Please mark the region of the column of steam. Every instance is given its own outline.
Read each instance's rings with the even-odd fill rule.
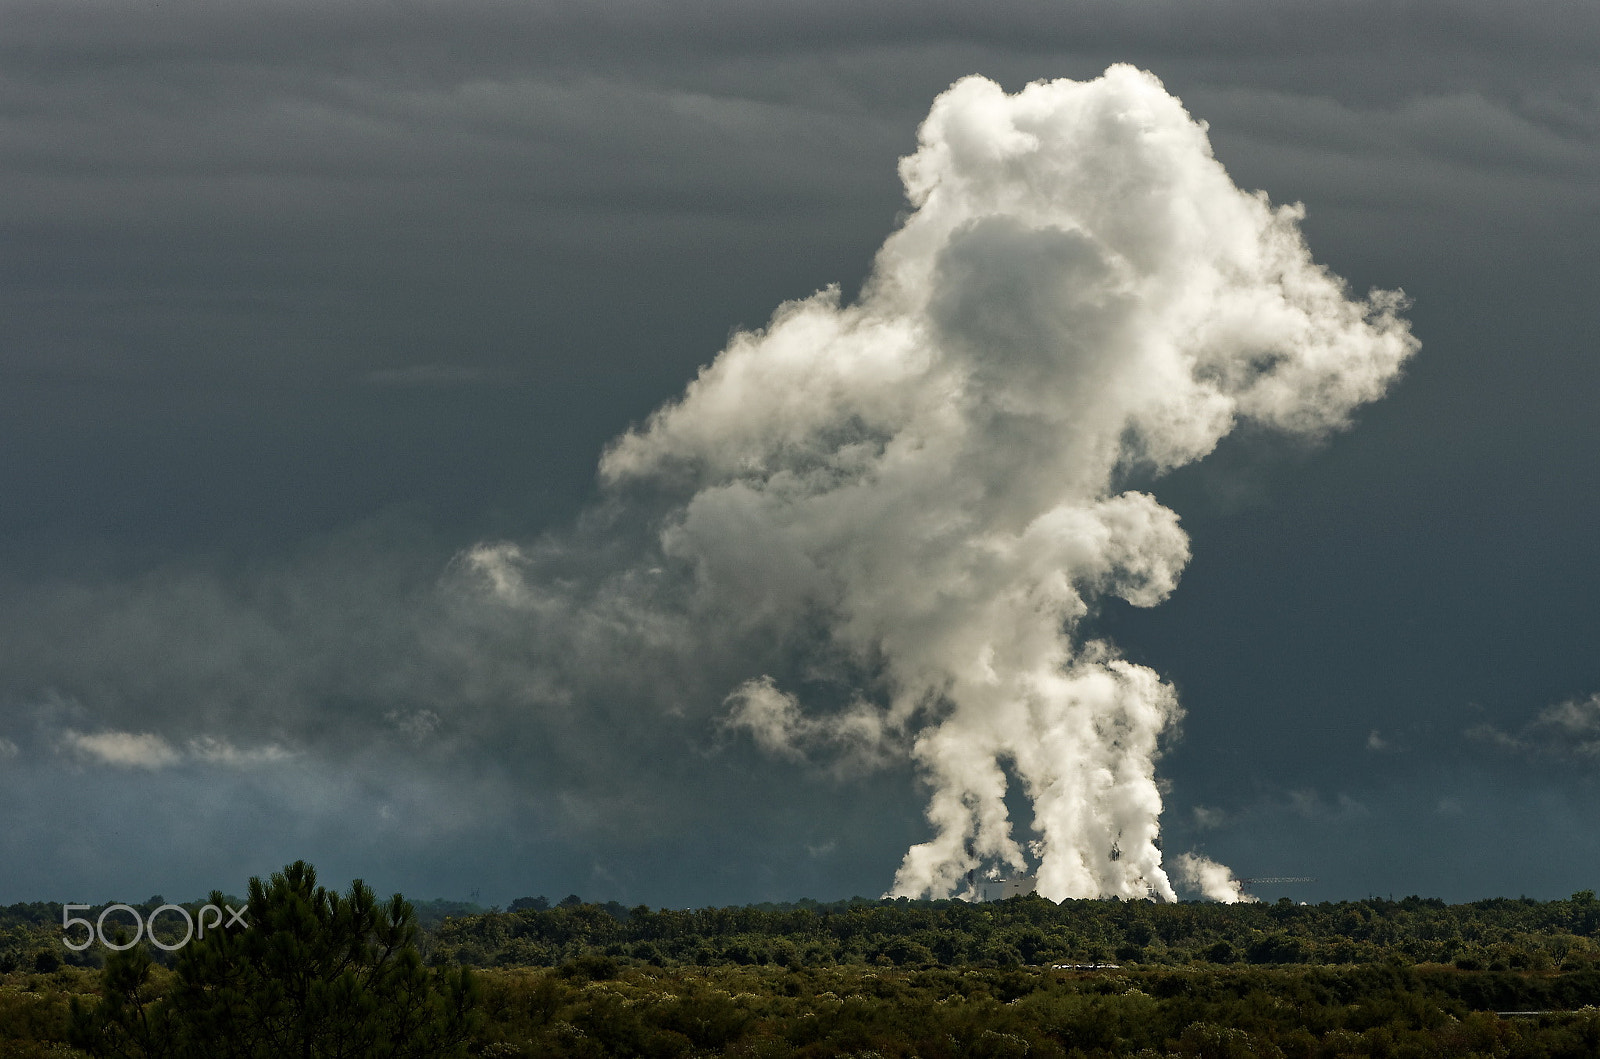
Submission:
[[[890,893],[947,897],[984,869],[1034,870],[1045,897],[1175,897],[1157,844],[1162,803],[1154,772],[1162,738],[1181,716],[1170,686],[1087,633],[1085,618],[1108,595],[1152,607],[1174,590],[1189,549],[1175,514],[1147,493],[1120,491],[1115,483],[1130,466],[1158,474],[1204,456],[1242,420],[1314,437],[1345,426],[1353,409],[1380,396],[1417,345],[1399,315],[1403,296],[1380,291],[1358,299],[1311,259],[1298,231],[1299,210],[1238,189],[1212,154],[1205,131],[1151,74],[1118,65],[1096,80],[1034,83],[1013,96],[979,76],[963,79],[937,98],[901,171],[913,211],[881,248],[859,300],[844,305],[836,288],[781,306],[765,330],[738,334],[677,400],[611,445],[601,475],[620,505],[637,482],[670,499],[655,554],[609,578],[608,599],[622,598],[660,564],[692,571],[680,609],[713,631],[723,615],[752,615],[780,638],[826,628],[818,658],[843,654],[880,668],[881,702],[862,694],[844,711],[812,713],[768,675],[755,676],[728,696],[725,724],[790,757],[881,761],[909,748],[927,784],[933,838],[908,850]],[[1004,801],[1009,767],[1032,804],[1031,841],[1019,843]],[[1238,898],[1226,870],[1190,855],[1184,871],[1214,898]],[[517,582],[507,594],[550,601],[561,588]]]

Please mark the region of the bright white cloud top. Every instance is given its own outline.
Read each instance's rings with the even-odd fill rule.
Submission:
[[[962,79],[936,100],[900,173],[914,210],[882,247],[859,300],[845,305],[836,289],[783,305],[764,331],[738,334],[680,398],[608,448],[601,476],[622,497],[635,487],[671,498],[660,533],[661,561],[692,571],[692,611],[737,616],[798,640],[821,628],[829,649],[882,678],[844,710],[813,711],[769,675],[747,681],[729,695],[727,723],[776,756],[871,760],[908,748],[932,792],[926,812],[934,837],[907,850],[891,893],[940,897],[959,892],[974,869],[1034,870],[1045,897],[1175,897],[1158,842],[1163,799],[1154,773],[1162,739],[1182,714],[1170,685],[1079,628],[1097,597],[1152,607],[1172,592],[1190,554],[1176,515],[1147,493],[1122,489],[1130,469],[1158,473],[1204,457],[1242,420],[1313,437],[1346,425],[1354,408],[1381,396],[1415,346],[1395,292],[1352,298],[1342,282],[1312,261],[1298,229],[1301,210],[1237,188],[1211,151],[1205,130],[1151,74],[1116,65],[1095,81],[1034,83],[1013,96],[981,76]],[[501,598],[530,605],[561,593],[523,583],[517,550],[485,545],[469,556]],[[1005,805],[1008,769],[1031,800],[1033,840],[1021,840]],[[639,569],[612,584],[639,583]]]

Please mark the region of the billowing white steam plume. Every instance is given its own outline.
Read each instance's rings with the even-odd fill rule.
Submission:
[[[1181,881],[1190,888],[1199,892],[1206,898],[1227,904],[1256,902],[1257,898],[1243,892],[1241,881],[1235,878],[1229,868],[1200,854],[1187,852],[1178,855],[1176,859],[1177,873]]]
[[[1181,714],[1172,690],[1158,675],[1077,631],[1092,599],[1109,594],[1149,607],[1171,593],[1189,553],[1177,516],[1144,492],[1116,492],[1120,472],[1170,469],[1205,456],[1241,419],[1312,436],[1343,426],[1354,407],[1379,397],[1416,344],[1398,315],[1402,296],[1378,291],[1359,301],[1309,257],[1296,225],[1302,213],[1238,189],[1212,155],[1205,131],[1151,74],[1117,65],[1096,81],[1035,83],[1014,96],[982,77],[967,77],[938,97],[901,172],[914,211],[883,246],[859,301],[843,305],[836,289],[781,306],[764,332],[739,334],[677,401],[613,444],[601,463],[606,482],[681,491],[661,537],[665,557],[694,569],[697,599],[792,626],[821,623],[836,649],[881,670],[886,701],[816,716],[768,677],[746,683],[729,697],[729,721],[770,751],[794,755],[830,746],[852,754],[907,743],[933,793],[927,811],[935,836],[907,851],[891,892],[948,896],[979,866],[1031,867],[1004,803],[1009,767],[1031,798],[1038,891],[1048,897],[1175,897],[1157,844],[1162,800],[1153,772],[1161,736]]]

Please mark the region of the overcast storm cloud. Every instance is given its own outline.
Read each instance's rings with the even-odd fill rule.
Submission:
[[[1595,885],[1600,479],[1594,244],[1600,224],[1600,8],[1564,3],[1078,0],[967,5],[889,0],[349,4],[0,0],[0,902],[203,894],[297,859],[419,896],[568,894],[667,904],[964,891],[967,875],[1038,869],[1047,894],[1167,892],[1239,899],[1236,877],[1319,877],[1286,892],[1301,901],[1379,893],[1562,895]],[[1415,308],[1364,291],[1404,286]]]
[[[1153,607],[1173,591],[1190,552],[1176,515],[1145,492],[1118,489],[1132,473],[1158,474],[1203,457],[1242,420],[1315,437],[1346,424],[1352,408],[1379,397],[1415,346],[1392,291],[1356,298],[1311,259],[1297,229],[1300,211],[1237,188],[1211,152],[1205,131],[1151,74],[1117,65],[1092,82],[1036,82],[1012,96],[984,77],[964,78],[937,99],[900,174],[914,210],[882,247],[859,300],[844,305],[836,288],[783,305],[763,331],[739,333],[682,396],[607,448],[601,477],[623,504],[632,489],[666,501],[650,562],[607,575],[580,601],[516,545],[482,545],[465,558],[504,604],[543,613],[542,636],[562,624],[588,625],[601,600],[626,636],[662,621],[638,587],[682,570],[696,627],[754,627],[876,677],[835,708],[817,713],[768,673],[744,681],[727,696],[727,723],[773,754],[868,762],[909,752],[933,793],[926,811],[935,836],[907,851],[890,894],[941,897],[966,891],[975,870],[1037,870],[1039,892],[1050,898],[1177,896],[1162,863],[1157,755],[1182,712],[1171,686],[1103,640],[1078,635],[1078,624],[1104,596]],[[1187,873],[1212,897],[1238,898],[1226,871],[1190,856]],[[1005,802],[1010,770],[1032,803],[1031,841],[1020,836]]]

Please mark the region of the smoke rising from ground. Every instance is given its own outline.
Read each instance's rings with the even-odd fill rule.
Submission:
[[[1080,627],[1100,599],[1153,607],[1172,592],[1190,554],[1176,515],[1147,493],[1120,488],[1132,471],[1152,476],[1202,457],[1243,420],[1314,438],[1346,425],[1353,409],[1380,396],[1414,348],[1397,292],[1355,297],[1310,258],[1297,226],[1301,211],[1238,189],[1212,154],[1205,130],[1151,74],[1116,65],[1095,81],[1034,83],[1013,96],[981,76],[960,80],[936,100],[900,172],[913,210],[881,249],[859,299],[846,304],[835,288],[781,306],[764,330],[738,334],[677,400],[607,448],[600,472],[616,504],[650,504],[660,533],[648,564],[606,576],[581,604],[515,547],[484,545],[466,557],[498,600],[525,609],[572,613],[631,637],[673,638],[664,605],[701,631],[716,627],[803,648],[815,659],[867,675],[845,706],[814,710],[767,672],[746,679],[727,694],[723,726],[779,757],[866,761],[909,752],[931,791],[926,814],[934,836],[907,851],[890,893],[948,896],[977,868],[1035,869],[1045,897],[1175,897],[1158,845],[1163,797],[1154,772],[1162,737],[1182,716],[1173,688]],[[1013,821],[1004,800],[1013,776],[1032,806],[1032,821]],[[651,581],[684,575],[685,598],[667,605]]]

